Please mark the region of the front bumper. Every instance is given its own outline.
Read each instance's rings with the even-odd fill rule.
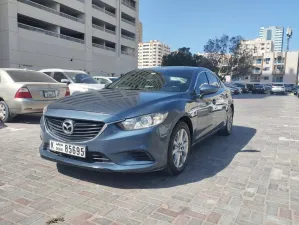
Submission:
[[[167,154],[170,135],[170,129],[162,123],[160,126],[146,129],[131,131],[124,131],[115,124],[109,124],[101,135],[95,139],[84,143],[74,143],[63,141],[47,132],[44,125],[44,120],[42,117],[41,124],[42,129],[41,134],[42,143],[39,150],[42,158],[63,164],[79,167],[91,170],[103,171],[126,172],[146,172],[160,170],[166,166],[167,162]],[[83,146],[86,146],[87,152],[87,158],[83,159],[55,153],[49,150],[48,145],[50,140],[71,144]],[[93,155],[100,155],[109,160],[101,161],[94,160]]]
[[[19,114],[38,113],[43,112],[44,107],[48,105],[54,101],[55,100],[46,100],[48,101],[40,100],[40,101],[29,99],[13,99],[13,100],[8,102],[9,107],[12,114]]]

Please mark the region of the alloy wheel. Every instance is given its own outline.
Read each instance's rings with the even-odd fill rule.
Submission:
[[[173,157],[173,162],[175,166],[175,167],[179,169],[184,166],[186,160],[189,152],[189,137],[186,130],[182,128],[177,133],[174,139],[172,155]]]
[[[6,116],[6,106],[2,103],[0,103],[0,120],[4,120]]]

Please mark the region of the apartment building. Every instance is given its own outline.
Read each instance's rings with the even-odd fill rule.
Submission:
[[[282,52],[283,50],[284,32],[284,27],[276,26],[271,26],[269,27],[262,27],[260,28],[259,37],[264,40],[269,40],[273,41],[274,45],[274,51],[277,52]]]
[[[137,49],[138,45],[137,30],[137,24],[139,16],[139,0],[0,0],[0,67],[10,67],[34,69],[52,68],[75,69],[85,70],[93,75],[109,75],[113,74],[118,75],[137,68]]]
[[[268,84],[275,83],[294,84],[298,84],[298,76],[299,72],[298,68],[299,62],[299,52],[268,52],[270,53],[258,54],[254,54],[253,67],[252,73],[247,76],[242,76],[242,77],[235,75],[228,79],[234,82],[255,83]]]
[[[245,48],[252,51],[252,53],[262,54],[264,53],[273,52],[274,50],[274,44],[272,40],[265,40],[261,38],[256,38],[258,39],[248,40],[241,41],[241,45]]]
[[[142,22],[139,21],[138,24],[137,28],[138,38],[138,43],[141,43],[143,40],[143,26]]]
[[[164,55],[166,55],[170,54],[170,47],[167,45],[157,40],[152,40],[148,42],[139,43],[138,48],[138,68],[145,68],[161,66],[162,64],[162,59]]]

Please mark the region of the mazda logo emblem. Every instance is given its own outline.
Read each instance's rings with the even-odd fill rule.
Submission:
[[[74,121],[70,120],[65,120],[62,125],[62,129],[65,134],[69,135],[73,134],[74,130]]]

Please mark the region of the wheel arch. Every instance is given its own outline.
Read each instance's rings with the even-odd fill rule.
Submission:
[[[182,116],[178,121],[177,123],[181,121],[186,123],[189,128],[191,139],[191,144],[193,141],[193,125],[191,119],[187,116]]]

